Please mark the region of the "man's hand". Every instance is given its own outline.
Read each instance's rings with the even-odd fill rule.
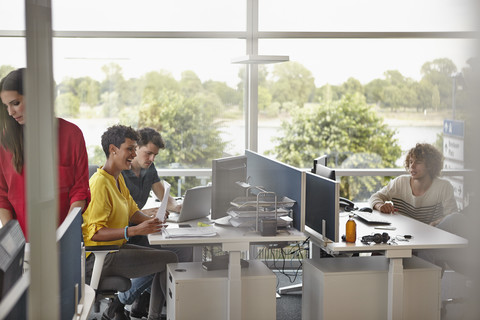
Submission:
[[[150,208],[148,209],[144,209],[140,210],[146,215],[151,217],[155,217],[156,214],[158,210],[158,208]]]
[[[393,203],[389,202],[382,204],[378,204],[374,207],[378,208],[376,209],[383,213],[393,213],[396,211],[397,211],[394,207]]]

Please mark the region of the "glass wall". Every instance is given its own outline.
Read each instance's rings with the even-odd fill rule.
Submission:
[[[258,109],[257,151],[298,167],[311,167],[313,158],[328,153],[328,165],[340,168],[380,168],[401,167],[404,153],[417,142],[428,142],[442,147],[443,120],[448,119],[464,120],[468,136],[468,117],[465,113],[466,96],[474,51],[473,31],[476,25],[473,6],[468,0],[424,1],[360,1],[270,0],[200,1],[184,0],[172,2],[144,0],[133,3],[125,1],[56,1],[52,1],[54,38],[53,45],[54,73],[56,84],[56,114],[78,124],[84,133],[91,163],[102,164],[103,156],[99,146],[101,133],[111,124],[122,123],[136,127],[151,126],[159,129],[168,144],[157,158],[157,167],[177,169],[210,168],[212,158],[243,153],[246,146],[245,104],[249,99]],[[0,20],[0,43],[3,49],[0,76],[12,69],[25,66],[24,2],[0,0],[0,5],[10,13]],[[232,59],[246,54],[289,55],[289,62],[258,66],[258,95],[250,96],[245,66],[230,63]],[[354,196],[369,183],[359,183],[354,187],[345,187],[343,195]]]

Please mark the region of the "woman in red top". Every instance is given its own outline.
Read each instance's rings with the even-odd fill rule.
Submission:
[[[26,237],[28,236],[25,190],[24,144],[25,104],[23,85],[24,68],[11,71],[0,83],[0,96],[2,103],[0,107],[0,220],[3,226],[10,219],[17,219]],[[88,158],[82,131],[75,125],[62,119],[58,119],[58,173],[59,199],[60,203],[58,225],[63,221],[71,209],[78,207],[86,208],[90,199],[90,194],[88,180]]]

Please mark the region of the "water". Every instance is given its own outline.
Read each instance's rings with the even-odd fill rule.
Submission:
[[[443,131],[443,126],[392,126],[391,128],[396,130],[396,134],[393,136],[397,139],[402,151],[402,155],[397,163],[402,168],[403,158],[410,148],[414,147],[418,142],[434,144],[437,139],[437,135]],[[232,142],[226,152],[230,154],[242,154],[244,151],[244,138],[245,126],[237,123],[228,126],[228,130],[226,129],[222,134],[222,138]],[[274,145],[271,140],[272,138],[281,136],[281,131],[279,131],[279,127],[267,126],[263,126],[259,125],[258,134],[258,152],[262,154],[266,151],[274,149]]]
[[[437,134],[442,133],[442,126],[392,126],[397,132],[395,136],[401,148],[402,152],[401,158],[397,161],[397,165],[402,166],[404,154],[418,142],[424,142],[434,144],[437,138]],[[101,136],[106,129],[110,126],[118,122],[114,119],[106,119],[97,118],[93,119],[67,119],[80,127],[83,133],[87,146],[100,146]],[[221,135],[224,140],[230,141],[227,147],[226,153],[234,155],[244,153],[245,145],[245,141],[244,137],[245,127],[242,121],[234,121],[223,130]],[[280,125],[264,124],[260,123],[258,131],[259,140],[258,143],[258,152],[262,154],[268,150],[272,150],[274,145],[271,139],[280,136],[281,132],[279,131]]]

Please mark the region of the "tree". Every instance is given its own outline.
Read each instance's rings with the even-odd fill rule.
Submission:
[[[438,90],[440,99],[439,108],[444,109],[448,108],[451,104],[452,98],[452,75],[456,74],[457,68],[451,60],[447,58],[440,58],[434,60],[430,62],[426,62],[421,68],[421,72],[423,76],[421,79],[427,82],[432,90],[436,86]],[[431,96],[435,93],[431,92]]]
[[[8,65],[4,65],[0,66],[0,79],[2,79],[9,73],[16,69],[12,66]]]
[[[105,114],[109,114],[111,115],[115,114],[119,111],[122,110],[128,100],[126,97],[128,94],[128,92],[125,79],[124,79],[120,65],[114,63],[110,63],[110,64],[102,66],[102,70],[105,74],[106,78],[101,84],[101,96],[104,101],[108,101],[108,104],[103,107],[108,108],[115,108],[110,111],[105,111]],[[114,95],[115,99],[110,98]],[[110,97],[107,99],[104,97]]]
[[[334,162],[331,166],[342,167],[344,163],[358,168],[387,167],[395,167],[395,161],[401,156],[401,150],[394,136],[394,131],[388,128],[374,110],[366,104],[364,97],[359,94],[343,96],[339,101],[326,102],[313,106],[306,106],[302,109],[298,108],[294,111],[290,122],[283,122],[281,138],[275,138],[276,146],[268,153],[276,155],[277,159],[296,167],[310,167],[313,159],[323,154],[327,154]],[[373,177],[367,187],[364,181],[358,183],[343,176],[341,194],[346,197],[353,198],[359,194],[361,190],[369,188],[369,192],[381,186],[383,182],[380,177]],[[363,154],[363,157],[358,158],[358,154]]]
[[[298,62],[286,62],[275,65],[272,73],[273,77],[270,87],[273,102],[278,102],[282,105],[287,102],[291,102],[295,105],[302,106],[314,95],[315,91],[314,77],[311,72]]]
[[[349,94],[350,95],[354,95],[355,93],[364,94],[364,90],[363,86],[360,81],[352,77],[351,77],[347,79],[347,81],[342,84],[339,89],[340,90],[340,94],[341,96]]]
[[[80,102],[77,96],[70,92],[66,92],[68,93],[63,93],[58,96],[56,100],[56,112],[57,116],[62,117],[71,117],[75,118],[79,115]]]
[[[386,80],[382,79],[375,79],[371,81],[365,86],[365,94],[367,103],[373,103],[379,105],[381,104],[383,97],[383,89],[387,84],[386,85]]]
[[[230,87],[224,82],[209,80],[203,83],[204,90],[214,93],[218,95],[224,105],[228,107],[231,106],[237,106],[241,104],[241,94],[237,90]]]
[[[138,127],[151,127],[159,131],[164,139],[166,147],[157,157],[155,163],[160,167],[166,167],[181,164],[188,168],[197,168],[210,167],[212,160],[222,156],[226,143],[221,139],[219,127],[220,123],[216,122],[214,118],[216,114],[217,103],[221,103],[216,95],[201,93],[191,98],[186,98],[177,93],[163,90],[154,95],[150,95],[142,102],[142,106],[138,112],[139,118]],[[185,184],[187,188],[195,186],[197,182],[187,180]],[[174,180],[170,180],[170,184],[176,184]]]
[[[181,79],[179,83],[182,94],[186,97],[192,97],[198,93],[203,91],[203,87],[200,78],[193,71],[189,70],[182,72],[181,77]]]

